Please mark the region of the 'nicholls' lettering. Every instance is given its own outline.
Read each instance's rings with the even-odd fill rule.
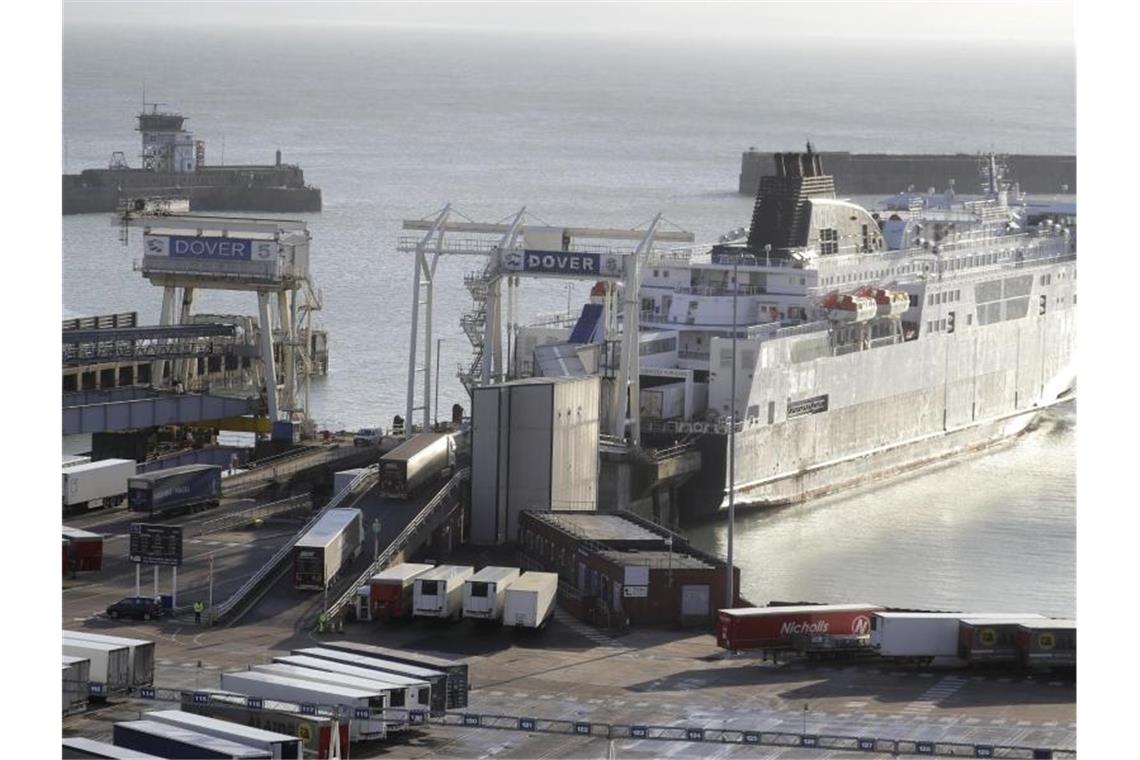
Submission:
[[[789,621],[784,623],[780,630],[780,635],[783,636],[795,634],[824,634],[828,632],[829,628],[829,623],[825,620],[821,620],[809,623]]]

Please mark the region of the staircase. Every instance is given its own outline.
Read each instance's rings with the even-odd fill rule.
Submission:
[[[460,365],[458,369],[458,377],[466,390],[470,395],[481,380],[481,369],[484,353],[484,338],[487,315],[487,299],[491,284],[498,275],[497,267],[492,263],[488,263],[482,270],[465,274],[464,284],[473,298],[473,308],[461,316],[460,324],[473,348],[473,357],[469,366]]]

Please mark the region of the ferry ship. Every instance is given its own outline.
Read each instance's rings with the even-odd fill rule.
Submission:
[[[729,428],[735,424],[735,497],[738,505],[767,506],[793,503],[1001,441],[1024,430],[1042,409],[1069,398],[1075,389],[1076,279],[1076,203],[1032,203],[1012,195],[992,159],[976,199],[961,202],[952,194],[896,197],[876,211],[837,197],[835,183],[809,144],[807,152],[774,154],[775,172],[760,180],[751,224],[706,247],[654,251],[643,264],[640,294],[641,444],[648,449],[690,440],[702,453],[701,469],[678,495],[688,517],[710,515],[727,505]]]

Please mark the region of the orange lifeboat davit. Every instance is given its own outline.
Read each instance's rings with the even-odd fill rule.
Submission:
[[[843,294],[833,292],[826,295],[821,304],[827,314],[829,320],[837,322],[856,322],[869,320],[875,316],[878,310],[878,305],[874,299],[859,295]]]
[[[910,306],[909,294],[901,291],[893,291],[882,288],[868,286],[857,291],[857,296],[872,299],[876,304],[876,312],[878,317],[897,316],[905,312]]]

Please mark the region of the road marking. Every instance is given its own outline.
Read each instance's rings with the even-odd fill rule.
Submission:
[[[949,676],[936,683],[924,692],[920,697],[903,708],[903,713],[922,714],[934,709],[937,704],[955,693],[966,683],[966,679],[955,676]]]

